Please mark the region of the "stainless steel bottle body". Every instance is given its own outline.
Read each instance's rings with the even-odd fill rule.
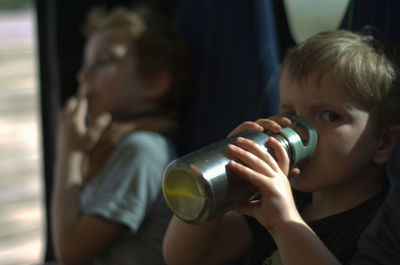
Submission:
[[[284,128],[280,134],[268,135],[264,133],[252,130],[245,131],[238,134],[215,143],[172,161],[165,170],[163,180],[163,188],[164,196],[168,205],[176,216],[188,223],[203,223],[216,216],[238,205],[251,199],[257,195],[257,190],[249,183],[241,179],[240,176],[235,176],[234,172],[229,172],[226,166],[231,159],[226,152],[227,145],[235,143],[237,137],[242,137],[250,139],[264,147],[270,136],[278,139],[287,151],[292,163],[301,161],[312,153],[316,144],[316,135],[315,131],[310,123],[305,121],[307,124],[306,129],[311,129],[311,135],[308,131],[308,144],[312,144],[305,149],[301,138],[290,128]],[[304,119],[299,118],[303,123]]]

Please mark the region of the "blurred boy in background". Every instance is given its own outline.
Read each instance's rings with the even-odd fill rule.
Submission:
[[[172,140],[178,128],[179,113],[183,104],[187,88],[188,72],[187,47],[179,36],[145,10],[133,11],[126,8],[118,7],[108,12],[103,9],[94,9],[89,15],[84,29],[87,39],[84,52],[84,61],[78,77],[79,83],[79,95],[70,99],[60,114],[59,121],[56,170],[52,202],[52,219],[53,239],[58,259],[64,264],[162,264],[161,243],[171,215],[165,204],[161,190],[161,181],[164,168],[177,155]]]

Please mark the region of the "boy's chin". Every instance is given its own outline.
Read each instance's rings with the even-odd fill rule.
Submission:
[[[296,175],[292,175],[294,176],[290,176],[289,179],[289,183],[290,183],[292,188],[294,188],[295,183],[296,185],[297,178],[300,176]]]
[[[302,186],[301,179],[302,179],[301,175],[294,175],[290,177],[289,178],[289,182],[292,188],[292,189],[303,192],[308,192]]]
[[[313,190],[310,186],[310,185],[305,182],[303,177],[300,175],[296,175],[288,178],[292,189],[297,191],[300,192],[308,193],[313,192]]]

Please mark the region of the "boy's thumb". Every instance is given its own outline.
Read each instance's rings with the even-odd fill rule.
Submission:
[[[95,141],[95,142],[99,139],[101,135],[105,130],[107,128],[111,121],[111,115],[108,113],[102,113],[94,119],[93,123],[88,128],[88,132],[87,136],[89,141]]]
[[[257,207],[260,202],[258,200],[256,201],[250,201],[241,205],[238,206],[233,209],[236,212],[240,214],[248,216],[255,217],[253,213],[254,212],[254,208]]]

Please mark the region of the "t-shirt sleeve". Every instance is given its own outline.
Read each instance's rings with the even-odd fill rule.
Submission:
[[[400,157],[400,137],[397,141],[387,165],[387,171],[391,186],[388,195],[374,218],[364,231],[359,240],[357,251],[351,264],[355,265],[396,264],[400,264],[400,230],[399,226],[400,222],[400,165],[399,161]]]
[[[162,180],[162,176],[164,169],[172,158],[172,155],[170,143],[162,136],[154,133],[144,132],[136,132],[126,137],[116,148],[106,163],[97,174],[91,183],[86,187],[81,196],[81,206],[83,211],[87,214],[99,215],[105,218],[124,224],[129,227],[132,231],[137,232],[146,215],[157,200],[161,194]]]
[[[374,218],[361,236],[358,243],[358,248],[354,258],[351,264],[354,265],[363,264],[367,265],[371,264],[398,264],[400,261],[400,231],[399,227],[400,217],[400,186],[397,182],[397,185],[393,186],[384,202]]]

